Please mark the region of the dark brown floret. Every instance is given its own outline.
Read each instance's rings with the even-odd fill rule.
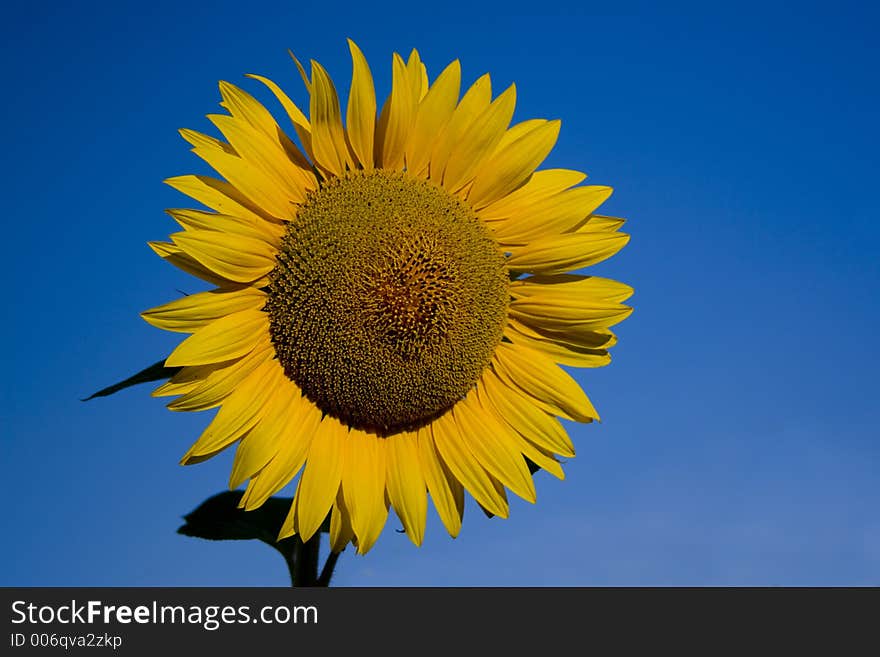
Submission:
[[[267,295],[271,338],[284,371],[320,409],[353,427],[385,435],[423,426],[448,410],[472,388],[487,365],[501,337],[507,315],[508,279],[503,253],[468,205],[434,184],[399,173],[379,170],[330,180],[309,197],[283,239]]]

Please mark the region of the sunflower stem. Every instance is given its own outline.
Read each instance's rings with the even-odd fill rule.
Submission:
[[[320,576],[318,580],[318,586],[329,587],[332,576],[337,562],[341,553],[342,552],[331,552],[328,556],[326,560]]]
[[[307,587],[320,586],[318,578],[318,566],[321,536],[319,531],[308,541],[304,543],[298,535],[294,537],[292,554],[288,562],[291,578],[291,587]]]
[[[296,570],[294,554],[295,554],[295,547],[291,547],[288,551],[283,551],[282,554],[284,557],[286,565],[287,565],[291,584],[291,587],[296,586]],[[295,541],[291,537],[290,542],[292,546]]]

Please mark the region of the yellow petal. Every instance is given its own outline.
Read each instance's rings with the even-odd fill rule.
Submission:
[[[141,317],[152,325],[166,330],[190,333],[224,316],[246,309],[261,309],[266,300],[265,293],[255,288],[247,287],[242,289],[223,290],[221,289],[189,295],[141,313]]]
[[[185,394],[196,388],[206,380],[208,376],[218,369],[232,365],[236,360],[207,365],[183,367],[166,382],[156,388],[150,395],[154,397],[171,396]]]
[[[354,531],[351,524],[351,517],[349,512],[345,505],[342,489],[340,487],[331,510],[331,517],[330,530],[329,534],[331,551],[337,553],[343,551],[345,548],[355,537]]]
[[[585,232],[614,232],[620,229],[625,223],[626,219],[593,214],[587,221],[576,229],[576,232],[582,233]]]
[[[214,363],[244,356],[253,350],[256,345],[268,335],[268,315],[260,310],[248,309],[225,316],[199,329],[181,343],[168,357],[165,362],[168,367]]]
[[[386,452],[384,438],[357,430],[351,430],[345,441],[346,452],[342,477],[342,488],[346,507],[350,514],[352,527],[357,538],[358,553],[365,554],[373,545],[378,538],[385,524],[388,512],[384,498],[385,486]]]
[[[347,109],[346,122],[349,140],[353,151],[364,169],[369,170],[373,169],[374,155],[374,142],[377,107],[373,79],[367,62],[362,52],[352,40],[348,39],[353,65],[352,80]]]
[[[459,428],[459,434],[463,442],[481,465],[491,474],[516,494],[530,502],[535,503],[536,495],[533,481],[526,464],[519,452],[513,449],[505,427],[497,422],[493,414],[487,413],[481,406],[474,389],[466,398],[454,406],[453,415]]]
[[[562,169],[547,169],[534,172],[525,184],[502,198],[491,203],[477,212],[480,218],[487,221],[495,221],[508,218],[512,214],[517,213],[521,214],[530,212],[534,206],[557,194],[578,184],[586,178],[586,174],[577,171]]]
[[[427,507],[426,482],[419,459],[418,441],[416,432],[405,432],[386,437],[387,447],[387,490],[389,499],[404,527],[408,536],[416,546],[421,545],[424,537]]]
[[[523,244],[542,237],[572,231],[585,221],[596,208],[609,198],[613,190],[606,186],[585,186],[571,189],[547,198],[541,202],[532,204],[527,208],[512,212],[508,217],[492,225],[498,240],[504,244]]]
[[[511,270],[546,274],[563,273],[598,263],[617,253],[629,240],[629,235],[621,233],[574,233],[550,236],[537,239],[524,246],[508,247],[511,254],[506,263]]]
[[[194,146],[192,151],[205,161],[244,195],[252,203],[261,208],[271,216],[283,219],[293,219],[296,213],[290,198],[272,184],[272,180],[255,164],[237,155],[232,147],[209,136],[191,130],[183,129],[179,133]]]
[[[247,73],[247,77],[257,80],[264,84],[276,97],[281,104],[290,119],[307,155],[313,159],[311,143],[311,128],[310,123],[306,116],[281,88],[271,80],[262,76]],[[309,163],[305,159],[298,163],[302,166],[307,167]]]
[[[215,453],[237,440],[257,423],[265,412],[267,399],[274,393],[284,374],[279,365],[272,361],[265,361],[243,380],[232,394],[225,400],[217,414],[198,440],[181,460],[181,464],[188,464],[191,457],[198,457]]]
[[[509,127],[504,133],[498,144],[492,153],[492,158],[502,150],[512,143],[528,133],[539,127],[548,123],[547,119],[529,119],[515,124]]]
[[[411,52],[406,64],[407,75],[413,98],[414,104],[418,104],[428,91],[428,81],[426,67],[422,62],[419,53],[414,48]]]
[[[606,328],[598,329],[584,329],[577,325],[568,326],[554,330],[538,325],[532,325],[517,319],[508,317],[508,323],[514,326],[517,331],[536,339],[548,340],[571,344],[580,347],[588,349],[608,349],[617,344],[617,338],[611,330]]]
[[[183,383],[178,383],[166,382],[159,386],[151,392],[151,396],[155,397],[172,396],[180,395],[189,392],[200,385],[201,381],[197,380]]]
[[[534,463],[538,467],[546,471],[553,476],[560,480],[565,480],[565,473],[559,460],[550,452],[539,447],[524,437],[522,439],[522,447],[524,456]]]
[[[418,101],[421,102],[427,94],[430,87],[430,83],[427,71],[427,68],[425,64],[421,62],[420,67],[420,80],[421,78],[420,91]]]
[[[557,330],[564,329],[572,325],[591,329],[606,328],[622,321],[631,314],[632,308],[621,304],[568,294],[548,292],[544,294],[537,294],[527,297],[514,299],[510,304],[509,309],[510,316],[534,326],[542,326]]]
[[[230,476],[229,488],[234,489],[241,485],[245,480],[253,476],[275,457],[280,450],[291,419],[296,414],[296,406],[299,402],[302,394],[296,385],[284,376],[282,376],[274,394],[270,395],[265,404],[265,411],[261,419],[241,441],[236,451]],[[275,364],[280,370],[280,365]]]
[[[510,385],[515,386],[531,397],[547,406],[557,415],[582,422],[590,422],[594,419],[599,419],[598,414],[584,392],[574,379],[549,359],[533,349],[502,342],[496,350],[494,363],[499,374]]]
[[[496,423],[500,425],[499,435],[504,437],[505,441],[510,444],[510,449],[516,450],[536,465],[562,481],[565,477],[564,472],[558,460],[554,457],[552,452],[538,446],[520,429],[513,425],[511,421],[504,417],[489,399],[482,379],[477,391],[477,399],[482,412],[491,415]],[[482,378],[489,376],[496,378],[488,369]]]
[[[503,435],[510,444],[512,448],[517,450],[536,465],[563,481],[565,476],[560,463],[553,457],[552,452],[540,448],[506,418],[500,414],[495,406],[489,401],[484,381],[489,376],[496,378],[488,369],[484,374],[477,391],[477,399],[481,408],[484,413],[491,414],[504,430],[498,435]]]
[[[405,150],[416,112],[416,100],[413,95],[405,63],[398,54],[394,52],[392,74],[392,90],[382,110],[377,127],[376,140],[376,167],[388,169],[402,169]]]
[[[241,158],[259,169],[269,183],[281,193],[289,202],[300,203],[305,201],[307,191],[317,188],[317,183],[313,173],[296,165],[278,142],[267,137],[261,132],[246,122],[231,116],[212,114],[207,116],[226,138]]]
[[[464,507],[463,487],[460,482],[451,475],[438,456],[431,429],[425,426],[417,431],[417,441],[419,453],[419,461],[429,493],[439,516],[449,534],[454,538],[459,534]]]
[[[411,135],[405,150],[405,159],[408,172],[421,177],[427,169],[432,148],[438,136],[450,119],[457,103],[460,91],[461,72],[459,60],[455,60],[439,75],[418,107]]]
[[[535,405],[529,396],[501,380],[496,373],[487,370],[482,378],[484,397],[509,424],[519,433],[539,446],[562,456],[573,457],[575,453],[573,444],[559,421]]]
[[[198,153],[201,152],[207,153],[216,152],[236,156],[237,154],[234,148],[229,144],[212,136],[190,129],[180,129],[178,132],[185,140],[193,146],[193,151]]]
[[[570,296],[574,299],[582,299],[587,298],[613,302],[622,302],[629,298],[634,292],[632,287],[614,280],[595,276],[588,276],[573,274],[559,274],[557,275],[540,275],[514,281],[510,285],[511,295],[517,298]]]
[[[501,482],[491,474],[487,473],[491,484],[500,500],[507,506],[508,502],[505,488]],[[496,515],[489,509],[480,504],[481,510],[490,518]]]
[[[430,179],[438,184],[442,182],[447,163],[453,150],[459,143],[464,132],[473,124],[474,120],[488,108],[491,100],[491,80],[489,75],[485,74],[478,79],[468,90],[460,101],[443,129],[436,139],[431,153],[429,167]]]
[[[303,466],[321,422],[322,414],[306,397],[291,397],[289,411],[278,433],[266,436],[266,441],[273,441],[278,449],[275,455],[251,480],[239,505],[248,510],[257,508],[291,481]]]
[[[281,237],[285,234],[286,230],[282,224],[259,219],[255,221],[248,218],[190,209],[169,209],[165,211],[180,225],[187,230],[210,230],[236,234],[263,240],[275,248],[279,245]]]
[[[302,80],[309,94],[313,94],[313,85],[306,73],[305,69],[300,61],[296,57],[290,49],[288,49],[288,52],[297,67]]]
[[[551,276],[536,276],[512,282],[510,288],[514,301],[511,305],[511,315],[506,335],[514,342],[538,349],[558,362],[579,367],[596,367],[606,365],[610,360],[606,350],[615,343],[613,334],[605,329],[627,318],[633,309],[619,304],[634,292],[630,286],[606,278],[571,275]]]
[[[216,369],[208,374],[199,386],[185,393],[168,404],[169,411],[190,411],[207,410],[218,405],[235,390],[242,380],[248,376],[255,368],[264,362],[273,358],[273,351],[267,335],[244,357],[230,361],[213,364]]]
[[[447,413],[433,422],[431,426],[434,439],[439,455],[450,470],[480,505],[495,515],[506,518],[509,512],[506,500],[500,494],[488,473],[477,460],[462,438],[460,428],[451,413]]]
[[[516,99],[515,85],[511,85],[482,112],[462,134],[460,139],[450,152],[443,178],[443,187],[455,193],[473,179],[481,162],[491,154],[503,136],[513,115]]]
[[[527,332],[521,331],[516,327],[523,327],[523,324],[509,320],[503,335],[514,344],[519,344],[536,350],[560,364],[576,367],[601,367],[610,363],[611,358],[607,350],[583,348],[568,342],[557,341],[535,338]]]
[[[252,282],[269,273],[275,266],[274,249],[262,240],[216,231],[188,231],[172,234],[171,239],[180,249],[210,270],[229,280],[244,283]]]
[[[505,196],[523,184],[546,157],[554,146],[558,136],[560,125],[560,121],[551,121],[536,127],[503,148],[482,165],[476,175],[468,196],[468,201],[473,207],[478,209]]]
[[[312,89],[310,107],[310,113],[312,121],[312,148],[316,163],[335,176],[342,176],[349,167],[353,168],[353,163],[350,157],[346,143],[337,93],[329,75],[319,63],[312,60]]]
[[[269,111],[251,95],[238,87],[226,81],[220,81],[218,86],[223,100],[220,104],[229,111],[231,115],[240,118],[269,137],[276,138],[278,127]]]
[[[345,442],[348,437],[348,428],[330,416],[325,416],[319,426],[313,439],[299,484],[295,509],[291,510],[290,520],[296,513],[295,530],[304,542],[309,540],[320,527],[327,516],[341,483],[345,454]],[[295,527],[285,520],[285,528],[290,529]]]
[[[181,395],[201,385],[207,376],[214,371],[214,366],[210,365],[197,365],[194,367],[183,367],[173,376],[150,393],[150,397],[169,397],[173,395]]]
[[[219,85],[223,101],[220,105],[228,109],[231,115],[246,122],[282,149],[290,160],[303,170],[309,170],[310,164],[299,150],[280,128],[269,111],[258,101],[252,96],[238,87],[222,80]]]
[[[165,183],[208,207],[222,214],[234,216],[249,220],[256,224],[264,220],[271,220],[271,215],[263,211],[244,196],[234,187],[227,182],[207,176],[195,175],[186,175],[165,179]]]
[[[196,260],[187,254],[175,244],[162,242],[153,241],[148,243],[151,249],[158,255],[171,264],[177,267],[183,271],[215,285],[220,286],[230,285],[229,280],[211,271]]]

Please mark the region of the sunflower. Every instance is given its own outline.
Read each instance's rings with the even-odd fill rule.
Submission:
[[[270,79],[250,74],[274,95],[292,123],[299,147],[256,98],[230,83],[219,83],[225,113],[207,116],[226,141],[186,129],[180,133],[223,179],[197,175],[174,177],[165,182],[208,208],[167,210],[183,230],[150,245],[165,260],[216,287],[143,312],[143,319],[159,328],[189,334],[166,359],[166,366],[182,368],[153,394],[175,397],[167,406],[174,411],[220,410],[181,461],[196,464],[237,443],[229,485],[235,489],[247,481],[241,507],[254,510],[299,475],[292,505],[278,538],[297,534],[307,542],[330,516],[330,546],[338,553],[351,541],[364,554],[375,544],[392,506],[411,541],[422,544],[429,496],[450,535],[460,533],[465,489],[488,514],[508,516],[507,490],[534,503],[533,471],[540,468],[563,479],[559,457],[574,457],[574,447],[558,418],[590,423],[599,416],[580,386],[559,366],[596,367],[607,364],[615,336],[608,328],[628,316],[631,287],[607,279],[570,273],[608,258],[628,243],[619,219],[594,213],[613,191],[606,186],[579,186],[586,174],[566,169],[536,170],[555,145],[561,122],[533,118],[510,126],[517,94],[513,85],[493,99],[489,75],[483,75],[460,97],[461,69],[456,59],[431,82],[416,50],[406,60],[394,53],[391,92],[378,115],[372,75],[363,53],[349,40],[353,71],[344,122],[335,86],[323,66],[312,60],[310,76],[294,56],[309,96],[308,116]]]

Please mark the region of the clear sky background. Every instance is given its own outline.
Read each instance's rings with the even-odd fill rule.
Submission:
[[[217,80],[228,79],[269,100],[248,72],[267,74],[302,101],[305,91],[285,50],[321,61],[346,92],[351,72],[345,37],[354,37],[369,58],[380,93],[389,90],[392,51],[419,49],[433,77],[453,58],[460,58],[467,83],[491,71],[496,89],[517,82],[517,119],[562,118],[561,139],[544,166],[578,168],[617,190],[603,210],[628,218],[632,243],[595,272],[633,284],[635,313],[622,325],[610,367],[577,374],[602,415],[604,423],[570,428],[578,450],[563,482],[539,473],[537,505],[513,501],[510,520],[488,519],[471,503],[459,539],[449,539],[432,510],[424,547],[414,548],[393,516],[377,546],[364,558],[346,551],[337,570],[337,585],[880,585],[880,471],[878,203],[878,11],[865,3],[529,3],[528,8],[478,3],[250,3],[10,3],[0,29],[4,82],[2,97],[3,276],[2,479],[5,500],[0,548],[0,585],[285,585],[287,574],[279,555],[259,543],[208,543],[175,534],[181,516],[226,485],[232,453],[186,469],[176,464],[210,417],[168,412],[146,385],[84,404],[78,399],[165,356],[180,338],[147,326],[137,313],[200,286],[156,257],[145,244],[175,230],[163,209],[188,203],[160,181],[169,176],[208,171],[177,134],[179,126],[211,131],[204,115],[218,110]]]

